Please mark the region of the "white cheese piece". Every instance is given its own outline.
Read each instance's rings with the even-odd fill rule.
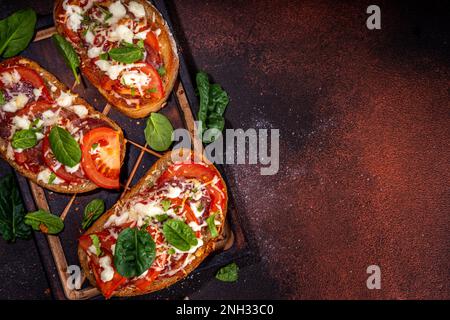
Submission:
[[[77,171],[78,171],[79,167],[80,167],[80,163],[79,163],[73,167],[65,166],[65,170],[69,173],[73,173]]]
[[[178,198],[180,195],[182,191],[181,188],[177,187],[169,186],[167,192],[166,196],[169,198]]]
[[[128,6],[129,11],[137,18],[141,18],[146,16],[145,15],[146,13],[143,5],[135,1],[131,1]]]
[[[16,129],[29,129],[31,122],[26,116],[18,117],[20,116],[15,116],[12,121],[14,126],[18,128]]]
[[[50,169],[46,168],[38,173],[37,180],[45,183],[49,183],[49,180],[51,176],[52,171],[51,173]],[[65,181],[59,178],[60,177],[55,176],[55,178],[52,183],[53,184],[59,184],[64,182]]]
[[[161,29],[159,28],[155,30],[155,34],[158,38],[161,33]]]
[[[42,117],[43,123],[45,126],[51,126],[59,122],[59,112],[54,112],[51,110],[47,110],[42,113]]]
[[[93,243],[92,245],[88,247],[88,252],[90,252],[92,254],[97,255],[97,251],[95,246]]]
[[[74,31],[76,31],[80,28],[81,22],[83,19],[82,15],[83,11],[81,7],[74,5],[69,5],[66,0],[63,4],[63,7],[66,12],[67,17],[67,21],[66,23],[69,28]]]
[[[83,118],[88,115],[88,109],[83,105],[73,105],[72,107],[73,111],[77,114],[78,117]]]
[[[18,110],[23,108],[27,103],[29,99],[28,98],[25,94],[21,93],[20,93],[15,96],[9,101],[5,104],[2,107],[5,112],[15,112]]]
[[[38,141],[42,140],[44,138],[44,134],[43,134],[40,132],[36,132],[36,137]]]
[[[4,85],[7,86],[11,86],[19,82],[21,78],[19,73],[18,73],[16,69],[14,69],[11,73],[9,72],[5,72],[1,74],[0,78]]]
[[[109,33],[108,40],[115,42],[119,41],[120,42],[124,41],[128,43],[132,43],[134,37],[134,33],[127,26],[123,25],[118,25],[114,30]]]
[[[103,269],[101,273],[101,279],[103,282],[107,282],[113,279],[114,274],[114,270],[111,265],[111,259],[109,256],[105,256],[99,259],[99,264],[102,269]]]
[[[134,36],[135,39],[145,40],[147,36],[147,33],[151,30],[146,30],[142,31],[138,33],[137,32]]]
[[[93,58],[98,57],[102,52],[103,54],[103,50],[102,47],[94,47],[96,46],[92,47],[88,50],[88,56],[89,58]]]
[[[88,30],[85,36],[85,39],[87,43],[92,44],[93,44],[95,36],[94,35],[92,31]]]
[[[43,88],[44,87],[39,87],[41,88],[34,88],[33,91],[33,95],[35,96],[35,100],[39,100],[37,99],[41,96]]]
[[[208,226],[207,225],[205,221],[204,223],[200,225],[198,224],[194,221],[193,221],[188,224],[192,229],[194,232],[201,231],[201,230],[204,226]]]
[[[129,214],[126,210],[125,212],[121,212],[119,216],[116,214],[114,214],[110,216],[105,224],[105,228],[106,228],[112,225],[119,226],[124,223],[127,222],[129,215]]]
[[[113,255],[115,254],[115,250],[116,244],[113,244],[111,247],[111,251]]]
[[[57,104],[62,107],[68,107],[72,104],[74,97],[72,94],[61,91],[60,95],[56,100]]]
[[[155,202],[151,202],[146,204],[140,203],[135,204],[132,210],[130,218],[135,221],[140,228],[150,216],[151,217],[164,213],[163,209],[160,205]]]
[[[111,12],[112,16],[113,17],[108,20],[108,23],[113,24],[115,23],[126,15],[126,9],[122,3],[120,2],[122,1],[115,1],[117,2],[113,2],[109,7],[109,11]]]

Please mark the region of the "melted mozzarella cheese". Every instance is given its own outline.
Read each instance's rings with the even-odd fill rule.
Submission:
[[[87,116],[88,114],[88,109],[83,105],[73,105],[72,108],[72,110],[76,113],[78,117],[83,118]]]
[[[52,172],[51,173],[50,169],[46,168],[38,173],[37,178],[38,181],[41,181],[45,183],[49,183],[49,179],[50,179]],[[58,177],[56,175],[52,183],[53,184],[59,184],[64,182],[65,181],[61,179]]]
[[[118,25],[114,30],[110,32],[107,39],[113,42],[120,42],[124,41],[128,43],[132,43],[134,36],[134,35],[133,31],[128,28],[127,26],[123,25]]]
[[[86,33],[85,38],[86,42],[90,44],[93,44],[95,36],[94,35],[92,31],[88,30]]]
[[[57,104],[62,107],[68,107],[72,104],[74,96],[72,94],[61,91],[60,95],[56,100]]]
[[[80,163],[79,163],[73,167],[65,166],[65,170],[69,173],[75,173],[80,167]]]
[[[83,19],[82,15],[83,11],[81,7],[74,5],[69,5],[67,0],[63,3],[63,7],[66,12],[67,18],[67,25],[71,30],[76,31],[80,28],[81,22]]]
[[[135,1],[131,1],[128,6],[129,11],[137,18],[141,18],[146,16],[145,15],[146,13],[143,5]]]
[[[201,208],[201,210],[199,210],[199,208],[201,204],[200,202],[191,202],[190,205],[190,207],[192,211],[197,218],[202,216],[204,211],[205,211],[205,208]]]
[[[99,55],[103,53],[103,51],[102,47],[96,47],[94,46],[89,49],[88,48],[88,53],[87,53],[89,58],[94,58],[99,56]]]
[[[5,104],[2,107],[5,112],[15,112],[18,110],[23,108],[27,103],[29,99],[28,98],[25,94],[21,93],[20,93],[15,96],[9,101]]]
[[[177,187],[169,186],[167,192],[166,196],[169,198],[178,198],[180,195],[182,191],[181,188]]]
[[[113,2],[109,7],[109,11],[111,12],[112,16],[113,17],[108,20],[108,23],[112,24],[117,22],[118,21],[126,15],[126,9],[121,2],[122,1],[115,1],[117,2]]]
[[[33,95],[35,96],[35,100],[39,100],[37,99],[41,96],[43,88],[44,87],[39,87],[41,88],[34,88],[33,91]]]
[[[42,113],[42,117],[43,123],[45,126],[51,126],[55,124],[59,121],[59,112],[54,112],[51,110],[47,110]]]
[[[19,129],[27,129],[30,127],[31,123],[31,122],[26,116],[18,117],[20,116],[15,116],[12,121],[14,126]]]
[[[19,82],[21,78],[20,74],[18,73],[16,69],[15,69],[11,72],[3,72],[0,77],[1,80],[5,86],[11,86]]]
[[[114,270],[111,264],[111,258],[108,256],[104,256],[99,259],[99,264],[102,269],[103,269],[101,273],[101,279],[103,282],[107,282],[113,279],[114,274]]]

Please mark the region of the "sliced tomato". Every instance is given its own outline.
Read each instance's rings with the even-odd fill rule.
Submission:
[[[90,268],[93,272],[98,287],[102,292],[106,299],[109,299],[117,288],[118,288],[128,280],[122,276],[114,269],[114,276],[110,281],[104,282],[101,279],[101,268],[98,264],[98,261],[94,262],[94,258],[90,264],[91,268]],[[113,262],[113,257],[110,255],[110,257]]]
[[[50,93],[47,88],[43,79],[37,72],[29,68],[22,66],[15,66],[11,67],[5,68],[0,68],[0,73],[7,72],[13,72],[15,69],[20,75],[22,80],[30,83],[33,87],[38,88],[42,88],[41,98],[49,102],[53,102]]]
[[[82,146],[82,166],[87,177],[98,186],[110,189],[117,189],[120,187],[119,182],[121,145],[118,132],[108,127],[100,127],[92,130],[84,135]],[[94,143],[95,143],[97,147],[93,150]]]
[[[141,88],[145,97],[151,97],[157,99],[161,99],[164,95],[164,91],[161,79],[156,69],[149,64],[147,64],[139,69],[140,71],[148,75],[150,79],[149,83]],[[119,81],[115,81],[115,83],[113,86],[115,91],[123,95],[138,95],[140,94],[138,90],[133,88],[122,85]]]
[[[162,66],[163,62],[160,54],[160,50],[159,43],[157,37],[154,32],[150,31],[147,34],[145,41],[145,48],[147,53],[146,58],[146,62],[153,66],[154,68],[158,68]]]
[[[48,110],[57,109],[54,107],[52,107],[52,104],[46,101],[38,100],[39,101],[34,101],[28,104],[23,108],[18,111],[17,112],[17,116],[22,116],[30,114],[32,114],[36,116]]]
[[[179,163],[171,165],[158,179],[158,185],[164,182],[172,179],[176,177],[195,178],[205,183],[210,181],[217,175],[216,171],[209,167],[202,164],[196,163]]]
[[[50,146],[48,135],[46,135],[43,140],[42,146],[42,150],[44,157],[45,164],[49,167],[51,171],[55,173],[55,175],[62,179],[66,182],[70,183],[74,183],[81,182],[84,177],[79,169],[77,172],[71,173],[66,171],[64,166],[59,163],[54,156]]]

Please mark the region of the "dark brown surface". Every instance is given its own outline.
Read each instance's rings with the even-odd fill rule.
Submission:
[[[183,1],[168,4],[180,46],[192,69],[204,69],[229,92],[232,100],[226,116],[232,128],[280,128],[280,172],[275,176],[260,176],[258,166],[229,166],[231,183],[239,192],[236,197],[244,215],[243,223],[259,257],[253,265],[243,268],[238,284],[223,284],[211,279],[212,271],[194,277],[191,298],[371,298],[450,298],[450,255],[448,250],[450,243],[449,138],[449,10],[442,4],[415,5],[381,1],[382,31],[369,31],[365,26],[367,2],[308,1],[304,2],[242,1]],[[382,290],[369,291],[366,287],[366,267],[372,264],[381,265]],[[29,297],[29,292],[11,285],[0,292],[10,297]],[[45,278],[39,273],[28,286],[45,288]],[[29,270],[24,269],[19,279],[29,279]]]

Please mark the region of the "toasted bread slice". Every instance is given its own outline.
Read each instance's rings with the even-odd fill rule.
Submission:
[[[90,63],[86,63],[89,59],[87,50],[81,41],[75,41],[68,36],[65,21],[62,17],[64,16],[63,0],[56,0],[54,8],[54,19],[57,31],[73,44],[81,60],[81,69],[83,73],[107,100],[112,105],[129,117],[134,118],[144,118],[152,112],[156,112],[163,107],[172,90],[178,74],[179,62],[176,43],[166,22],[158,10],[146,0],[121,0],[122,3],[127,4],[132,1],[140,3],[145,8],[146,17],[149,21],[153,21],[152,25],[161,30],[158,38],[161,56],[164,63],[166,74],[162,79],[163,83],[164,94],[162,98],[156,100],[139,98],[131,99],[140,101],[136,105],[130,106],[127,102],[131,98],[127,98],[111,89],[107,89],[102,86],[102,75],[105,74],[96,67],[93,68]]]
[[[91,191],[99,187],[87,179],[85,183],[75,185],[73,184],[59,184],[49,184],[37,179],[37,174],[28,170],[14,161],[14,160],[7,156],[7,152],[8,140],[0,138],[0,156],[4,159],[22,175],[41,186],[52,191],[63,193],[83,193]],[[43,79],[47,87],[53,87],[57,89],[55,91],[49,90],[54,99],[60,95],[61,91],[68,92],[69,88],[61,82],[53,75],[33,61],[23,57],[16,57],[1,62],[0,67],[5,67],[15,65],[20,65],[35,70]],[[78,96],[77,95],[73,102],[74,105],[82,105],[86,107],[88,111],[88,114],[94,114],[104,121],[115,130],[119,133],[121,144],[121,152],[120,157],[122,166],[125,155],[125,141],[123,132],[119,126],[113,121],[95,109],[83,99]]]
[[[197,267],[215,248],[216,243],[221,240],[224,228],[227,210],[227,202],[225,202],[225,206],[222,214],[215,219],[221,223],[216,226],[220,237],[205,239],[204,244],[194,253],[195,257],[184,269],[183,275],[176,274],[174,276],[161,279],[156,279],[146,292],[140,291],[134,285],[129,285],[119,289],[112,296],[133,296],[146,294],[163,289],[179,281],[185,277]],[[179,152],[183,159],[189,158],[193,153],[187,149],[178,149],[167,153],[156,162],[153,165],[147,173],[140,179],[138,183],[134,186],[110,209],[106,212],[87,230],[85,234],[90,234],[104,230],[104,225],[110,216],[119,211],[129,199],[139,192],[144,185],[150,184],[154,184],[157,180],[168,167],[173,164],[171,157],[171,152]],[[79,246],[78,251],[79,260],[85,274],[93,286],[96,286],[96,282],[88,263],[88,256],[84,250]],[[226,184],[218,171],[214,167],[225,188],[225,199],[228,199]],[[210,164],[207,159],[200,157],[203,162]]]

